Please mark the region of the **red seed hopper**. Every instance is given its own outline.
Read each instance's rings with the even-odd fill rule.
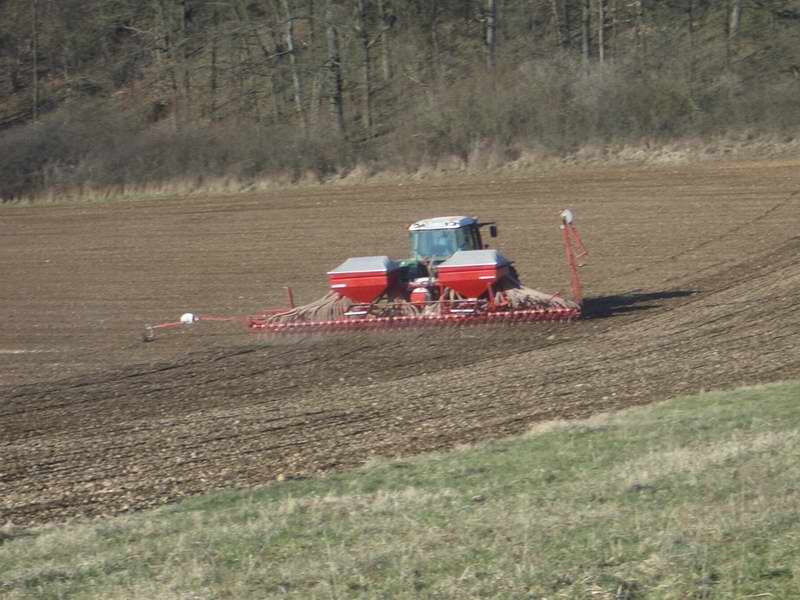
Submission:
[[[371,257],[360,257],[350,258],[336,268],[328,273],[331,290],[358,303],[371,303],[397,284],[400,273],[400,264],[384,256],[375,256]]]
[[[439,284],[446,289],[451,289],[464,298],[476,300],[488,292],[511,273],[511,263],[495,250],[491,249],[481,250],[460,250],[437,267],[437,276]]]

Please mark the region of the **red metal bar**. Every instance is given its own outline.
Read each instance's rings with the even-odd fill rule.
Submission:
[[[568,225],[570,232],[572,238],[575,243],[575,249],[577,250],[576,257],[578,259],[588,256],[588,251],[585,247],[574,223]]]
[[[180,326],[183,324],[179,321],[174,322],[169,322],[153,325],[147,325],[146,327],[151,330],[162,329],[175,328]]]
[[[249,317],[245,316],[225,316],[203,315],[195,315],[195,323],[203,321],[231,322],[232,321],[248,322]],[[169,322],[153,325],[146,326],[151,330],[176,328],[183,326],[190,326],[190,324],[183,323],[180,321],[176,321],[172,322]]]
[[[202,315],[198,315],[196,321],[214,321],[221,322],[242,321],[246,321],[247,317],[245,316],[222,316]]]
[[[583,300],[581,283],[578,274],[578,259],[585,257],[588,253],[581,239],[573,220],[574,218],[572,211],[566,210],[562,212],[562,223],[561,227],[567,261],[570,271],[571,285],[574,301],[580,306],[582,306]]]
[[[518,322],[551,321],[570,321],[580,317],[581,312],[580,308],[554,308],[550,309],[530,309],[496,312],[485,312],[471,315],[450,313],[441,315],[382,317],[320,321],[302,321],[277,323],[253,316],[248,324],[251,329],[280,333],[323,331],[345,331],[413,327],[480,324],[485,323]]]
[[[569,225],[565,224],[561,225],[567,261],[570,271],[571,284],[573,299],[580,307],[583,302],[581,285],[577,270],[577,262],[571,238]]]

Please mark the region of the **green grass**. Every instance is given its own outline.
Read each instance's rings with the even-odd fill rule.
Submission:
[[[288,481],[251,491],[233,491],[201,497],[159,510],[95,522],[0,534],[0,598],[479,598],[800,598],[800,382],[731,391],[705,394],[582,421],[543,424],[522,437],[405,460],[376,462],[358,471],[302,481]]]

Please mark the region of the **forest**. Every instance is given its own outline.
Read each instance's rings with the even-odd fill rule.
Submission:
[[[561,155],[587,144],[652,143],[722,135],[795,137],[800,125],[800,0],[0,0],[0,198],[5,201],[41,195],[144,188],[178,182],[198,189],[214,181],[226,181],[240,190],[261,179],[324,181],[355,168],[410,173],[446,162],[501,165],[528,151]]]

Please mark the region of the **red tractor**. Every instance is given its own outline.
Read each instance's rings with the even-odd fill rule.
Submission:
[[[400,261],[384,256],[352,257],[328,273],[330,292],[320,300],[301,306],[293,306],[292,294],[289,289],[290,308],[265,311],[261,314],[244,317],[214,317],[185,313],[178,322],[149,326],[144,337],[147,341],[154,339],[154,330],[191,324],[203,320],[244,320],[250,329],[275,333],[344,330],[523,321],[567,321],[580,317],[582,300],[576,262],[587,253],[575,228],[573,212],[566,210],[561,213],[561,227],[571,279],[573,299],[569,301],[557,294],[546,294],[523,286],[511,261],[483,243],[482,229],[488,226],[491,237],[498,235],[495,223],[482,223],[472,216],[440,217],[418,221],[410,226],[411,257]]]

